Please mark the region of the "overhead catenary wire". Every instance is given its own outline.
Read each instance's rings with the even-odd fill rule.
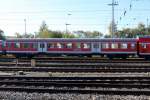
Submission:
[[[16,25],[18,26],[23,24],[23,19],[26,18],[27,18],[29,24],[32,25],[39,25],[44,19],[50,27],[50,25],[64,25],[63,20],[65,20],[65,17],[62,15],[68,13],[74,14],[71,16],[71,20],[83,20],[83,23],[86,23],[84,24],[75,24],[71,23],[71,26],[68,27],[77,26],[83,26],[81,25],[88,26],[96,26],[96,27],[104,25],[107,27],[109,25],[110,17],[111,19],[110,12],[111,14],[111,9],[109,9],[109,10],[105,8],[99,9],[87,8],[89,9],[79,9],[71,10],[53,9],[47,10],[23,11],[2,11],[0,10],[1,15],[0,18],[0,22],[4,21],[4,23],[8,21],[10,22],[6,23],[7,25],[10,24]],[[118,7],[117,9],[114,9],[118,11],[121,16],[117,16],[118,21],[116,19],[117,25],[137,25],[137,23],[132,23],[132,20],[137,21],[138,21],[139,17],[144,16],[146,16],[143,14],[139,15],[139,12],[146,13],[148,14],[150,11],[150,9],[149,8],[145,8],[139,9],[141,8],[135,8],[134,3],[133,1],[137,1],[135,0],[131,0],[132,2],[133,3],[129,3],[127,8],[122,8]],[[95,20],[99,21],[100,24],[89,24],[93,22],[88,23],[89,20],[95,22]],[[134,13],[133,17],[130,18],[129,15],[134,9]],[[57,13],[56,18],[55,16],[51,16],[50,13]],[[102,21],[107,19],[108,20],[104,23],[99,20],[103,17]],[[4,18],[3,14],[4,15],[8,15],[7,14],[11,16],[6,16],[9,18]],[[93,16],[87,16],[91,14],[95,15]],[[59,20],[60,22],[57,21],[57,23],[55,20]],[[40,22],[36,24],[36,21]],[[85,21],[85,20],[87,20],[87,24]],[[126,21],[125,23],[122,21]],[[52,24],[55,23],[56,22],[56,24]],[[62,16],[59,15],[61,14]],[[23,17],[26,16],[28,17]],[[117,0],[119,1],[121,0]],[[13,17],[15,18],[12,18]]]
[[[92,12],[90,13],[100,12],[98,13],[105,12],[111,12],[111,10],[102,9],[102,10],[97,9],[95,10],[49,10],[35,11],[0,11],[0,13],[7,13],[11,14],[15,13],[13,14],[18,13],[18,14],[21,13],[32,13],[30,14],[39,13],[50,13],[50,12],[54,13],[58,13],[62,12],[63,13],[70,12],[74,13],[79,12],[85,13]],[[150,12],[150,9],[145,9],[147,8],[143,9],[133,9],[138,12],[141,11]],[[115,9],[118,11],[124,11],[124,9]],[[130,3],[130,8],[128,9],[131,9],[133,5],[131,4]]]
[[[128,13],[132,11],[133,9],[133,1],[139,1],[137,0],[130,0],[129,6],[126,8],[124,8],[123,14],[121,14],[118,21],[119,21],[120,24],[122,20],[127,19],[127,17]],[[140,12],[143,11],[141,12],[146,12],[150,11],[150,10],[143,8],[145,9],[135,9],[134,7],[134,12]],[[134,18],[131,19],[134,21],[135,21],[137,17],[136,18],[135,13],[134,14]],[[129,24],[130,23],[125,24],[128,26]],[[138,14],[136,14],[139,16],[142,16]],[[135,2],[134,3],[135,5]],[[129,7],[129,8],[128,9],[128,7]],[[131,24],[131,21],[130,22]]]

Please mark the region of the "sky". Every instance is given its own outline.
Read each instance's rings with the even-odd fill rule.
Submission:
[[[0,0],[1,5],[0,8],[0,29],[2,29],[7,36],[12,36],[17,32],[21,34],[25,33],[25,23],[24,19],[26,19],[26,29],[27,33],[33,33],[38,32],[40,26],[43,20],[44,21],[45,21],[49,28],[49,29],[53,30],[64,31],[66,30],[66,23],[69,24],[67,28],[70,32],[81,30],[88,31],[99,31],[105,34],[109,33],[108,32],[108,27],[112,19],[112,11],[111,6],[107,5],[112,3],[112,0]],[[145,24],[145,25],[150,24],[150,0],[116,0],[114,1],[119,4],[115,7],[115,21],[117,24],[117,29],[120,30],[127,27],[132,28],[136,27],[140,21],[141,22]]]

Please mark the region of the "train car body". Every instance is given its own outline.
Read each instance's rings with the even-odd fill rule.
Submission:
[[[117,57],[121,58],[125,58],[131,55],[136,55],[137,53],[137,42],[138,40],[137,39],[133,39],[129,38],[131,39],[126,38],[122,39],[123,38],[112,38],[110,39],[102,39],[101,42],[101,54],[107,55],[109,58]]]
[[[139,48],[138,46],[139,50],[139,56],[142,57],[147,58],[145,59],[150,59],[150,36],[143,36],[145,37],[140,37],[139,40]]]
[[[5,54],[5,41],[1,40],[0,41],[0,54]]]
[[[118,57],[116,56],[125,55],[120,58],[125,57],[126,57],[130,55],[134,55],[137,54],[137,39],[72,39],[54,38],[52,39],[7,39],[5,42],[5,52],[8,54],[13,54],[17,56],[26,56],[31,57],[35,55],[42,54],[44,54],[52,56],[57,55],[55,56],[62,55],[78,55],[76,56],[84,55],[89,56],[96,55],[100,55],[104,56],[105,55],[111,58],[115,56]]]

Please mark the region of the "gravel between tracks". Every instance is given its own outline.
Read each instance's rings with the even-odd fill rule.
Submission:
[[[115,76],[113,77],[118,76],[123,77],[124,76],[135,77],[133,76],[139,77],[150,76],[150,73],[70,73],[72,72],[68,73],[70,72],[66,73],[62,73],[56,72],[57,73],[48,72],[50,73],[40,72],[36,73],[38,72],[25,72],[26,76],[46,76],[57,77],[61,76],[61,77],[65,76],[63,77],[92,77],[96,76],[94,77],[98,76],[101,77],[106,76],[110,77],[108,76]]]
[[[77,94],[57,94],[41,93],[34,93],[18,92],[14,92],[4,91],[0,91],[0,100],[150,100],[150,96],[143,96],[145,95],[138,96],[126,95],[128,96],[113,95],[114,96],[108,95],[104,95],[88,94],[83,94],[85,95]]]

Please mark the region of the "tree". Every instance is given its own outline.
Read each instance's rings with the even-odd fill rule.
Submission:
[[[43,21],[40,27],[39,31],[37,35],[37,37],[42,38],[74,38],[74,36],[70,34],[64,34],[63,32],[59,31],[55,31],[49,30],[47,25],[46,25],[45,21]]]
[[[23,38],[21,34],[17,32],[15,34],[16,38]]]
[[[69,34],[63,33],[62,36],[62,38],[75,38],[75,35],[71,34]]]
[[[30,33],[26,34],[22,34],[22,36],[20,33],[16,32],[16,34],[15,32],[16,38],[34,38],[34,35]]]
[[[146,26],[142,23],[140,23],[136,26],[138,27],[132,28],[124,28],[121,30],[120,30],[116,33],[115,34],[116,37],[121,38],[135,38],[141,36],[147,35],[150,34],[149,31],[150,31],[150,27],[148,27],[148,31],[147,33],[147,28],[144,27]]]
[[[4,34],[4,31],[0,29],[0,38],[1,40],[5,40],[6,38]]]
[[[23,37],[28,38],[34,38],[34,35],[31,33],[27,33],[29,34],[23,34]]]
[[[145,25],[143,23],[139,23],[137,29],[138,27],[139,31],[145,31]]]
[[[104,35],[104,38],[111,38],[111,36],[109,35]]]
[[[99,38],[103,36],[103,34],[102,33],[97,31],[93,31],[92,36],[90,37],[96,38],[94,37],[99,37]]]
[[[80,38],[85,38],[85,32],[82,30],[78,30],[80,31],[75,31],[73,32],[75,36],[75,37]]]
[[[63,36],[62,32],[58,31],[53,31],[49,30],[50,38],[62,38]]]
[[[76,37],[83,38],[99,38],[103,36],[104,35],[100,32],[96,31],[90,32],[92,31],[77,31],[75,32],[78,36]]]
[[[46,25],[45,21],[43,21],[40,27],[38,37],[43,38],[50,38],[49,30],[47,24]]]
[[[150,35],[150,24],[146,29],[147,35]],[[147,30],[148,30],[148,31],[147,32]]]

